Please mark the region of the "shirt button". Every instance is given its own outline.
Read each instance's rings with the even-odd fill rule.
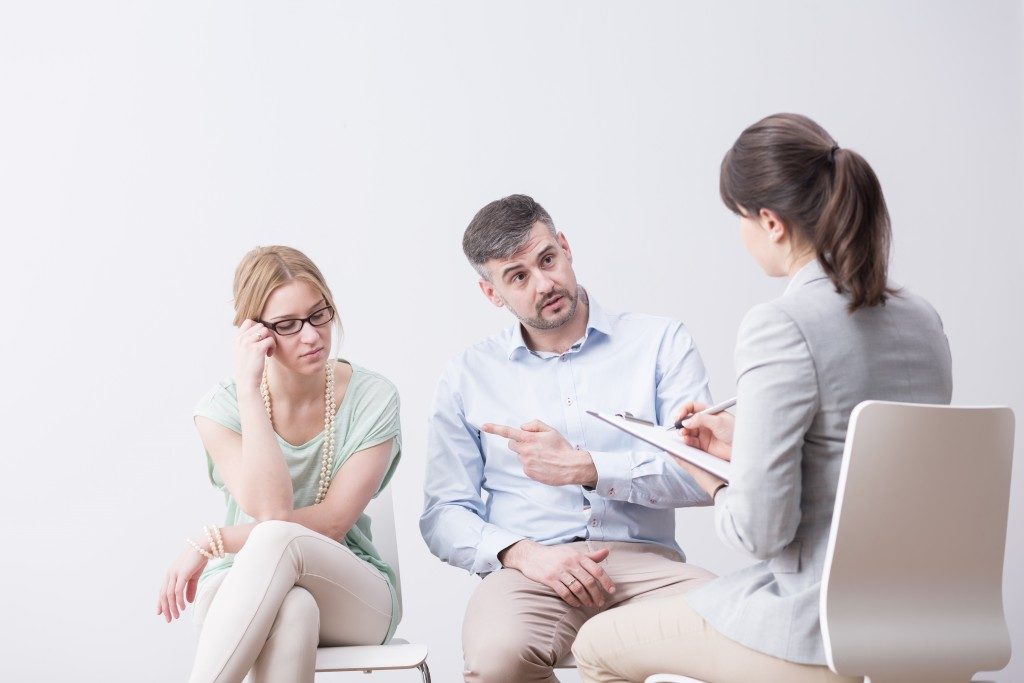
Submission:
[[[566,362],[568,360],[568,356],[567,355],[562,355],[560,358],[561,363],[562,362]]]
[[[572,405],[572,400],[573,399],[569,398],[567,400],[567,405]]]
[[[614,495],[615,491],[614,487],[612,487],[608,489],[608,495]]]
[[[591,520],[590,525],[594,527],[596,527],[598,524],[598,520],[595,518]]]
[[[577,450],[581,450],[581,448],[580,444],[575,444],[575,449]]]

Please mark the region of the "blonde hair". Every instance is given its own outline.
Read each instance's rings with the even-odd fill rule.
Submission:
[[[297,281],[308,283],[322,294],[327,305],[333,308],[339,333],[343,332],[333,297],[320,270],[306,255],[294,248],[278,245],[257,247],[246,254],[236,268],[233,284],[233,295],[235,314],[233,323],[237,328],[244,320],[259,318],[272,292],[280,286]]]

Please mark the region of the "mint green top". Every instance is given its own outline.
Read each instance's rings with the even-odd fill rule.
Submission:
[[[353,373],[335,416],[335,449],[332,478],[352,454],[393,439],[389,466],[378,492],[388,484],[400,459],[401,447],[398,392],[392,382],[374,372],[338,358],[351,366]],[[319,482],[324,431],[305,443],[296,446],[276,436],[291,476],[296,509],[313,505]],[[378,569],[387,580],[392,596],[392,620],[385,643],[392,637],[401,616],[396,589],[396,578],[393,571],[382,559],[372,543],[370,519],[364,512],[342,541],[355,555]],[[192,414],[207,418],[240,434],[241,428],[235,380],[229,379],[216,384],[200,401]],[[227,507],[225,526],[248,524],[257,521],[242,510],[228,489],[207,452],[208,474],[213,485],[224,494]],[[210,562],[200,578],[200,584],[211,576],[227,570],[233,563],[233,554]]]

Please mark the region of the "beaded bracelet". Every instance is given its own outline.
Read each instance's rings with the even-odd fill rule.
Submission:
[[[204,526],[203,529],[205,535],[208,541],[208,546],[209,550],[213,556],[219,558],[216,542],[210,527],[208,526]]]
[[[214,557],[210,552],[203,548],[189,538],[187,536],[185,539],[187,543],[193,547],[196,551],[209,560],[215,559]]]
[[[209,549],[213,556],[219,559],[225,556],[223,544],[223,539],[219,529],[215,524],[208,526],[204,526],[203,530],[209,542]]]
[[[217,544],[217,553],[218,557],[223,558],[225,555],[224,544],[223,539],[220,528],[213,524],[213,529]]]

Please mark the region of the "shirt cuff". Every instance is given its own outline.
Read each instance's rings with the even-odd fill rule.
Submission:
[[[525,538],[521,536],[497,527],[492,526],[484,529],[484,536],[478,546],[471,573],[483,575],[500,569],[502,565],[497,556],[504,549]]]
[[[605,498],[618,501],[628,501],[632,484],[632,475],[633,465],[628,454],[597,451],[589,451],[597,473],[597,483],[596,490],[599,495]]]

